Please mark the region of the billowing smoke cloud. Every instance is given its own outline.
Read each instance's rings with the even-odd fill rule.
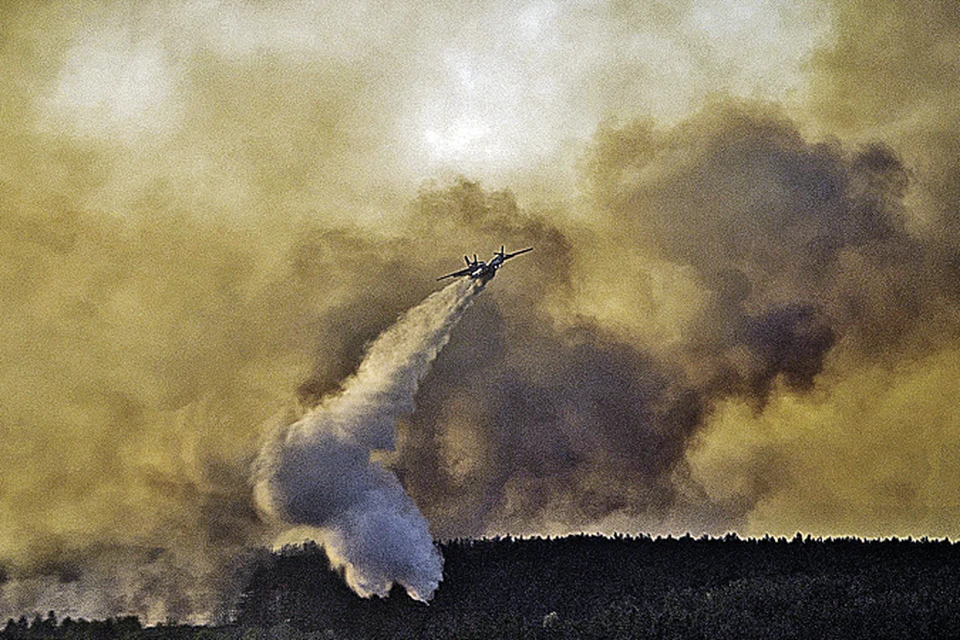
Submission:
[[[804,298],[818,297],[839,337],[813,394],[802,396],[778,392],[763,414],[755,415],[737,400],[723,402],[690,457],[698,476],[713,496],[732,502],[744,499],[752,504],[740,529],[751,533],[807,531],[822,534],[854,532],[864,535],[955,535],[959,485],[956,467],[956,418],[938,398],[956,384],[958,324],[957,254],[960,249],[957,145],[960,128],[955,105],[960,93],[955,55],[960,39],[960,13],[955,3],[932,1],[908,3],[889,0],[868,8],[834,2],[834,40],[813,57],[803,117],[809,129],[831,137],[833,148],[855,154],[847,165],[846,191],[855,197],[855,208],[835,219],[850,230],[851,213],[858,215],[861,232],[845,234],[857,242],[841,247],[835,241],[819,243],[829,248],[818,268],[804,270],[821,289],[801,288]]]
[[[396,453],[355,456],[359,479],[393,473],[438,536],[614,530],[956,536],[958,423],[942,392],[960,384],[960,259],[958,14],[954,2],[889,0],[865,5],[808,1],[627,3],[492,2],[343,8],[293,0],[266,4],[89,2],[0,5],[0,334],[0,616],[40,610],[87,617],[129,612],[151,619],[206,619],[236,589],[236,560],[276,533],[258,517],[250,475],[266,423],[335,395],[361,364],[368,345],[429,294],[464,252],[537,246],[479,297],[416,393],[417,410],[396,421]]]
[[[358,594],[386,596],[395,581],[405,587],[412,598],[429,601],[442,578],[442,558],[434,546],[427,523],[393,474],[369,458],[374,450],[394,450],[396,421],[414,410],[414,399],[419,383],[450,336],[451,331],[484,284],[466,278],[447,286],[409,311],[372,343],[354,376],[345,381],[340,392],[321,401],[320,405],[296,422],[279,430],[265,447],[258,462],[256,494],[261,508],[288,523],[316,527],[333,565],[344,567],[347,582]]]
[[[614,240],[619,260],[643,260],[652,279],[663,269],[672,270],[698,290],[700,305],[683,308],[690,331],[677,345],[695,357],[696,375],[714,377],[719,368],[727,368],[734,377],[761,395],[780,372],[793,387],[808,387],[839,332],[863,349],[882,348],[898,339],[915,320],[919,302],[910,282],[921,278],[923,249],[905,230],[903,201],[908,172],[892,149],[878,144],[850,151],[837,144],[807,142],[798,127],[773,106],[726,102],[713,104],[678,127],[661,130],[646,122],[602,131],[587,164],[598,213],[623,234]],[[888,296],[878,290],[895,270],[898,292]]]

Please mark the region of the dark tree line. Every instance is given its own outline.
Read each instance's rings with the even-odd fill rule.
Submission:
[[[267,629],[284,624],[306,632],[330,631],[338,638],[458,638],[475,637],[586,638],[701,637],[862,638],[949,637],[960,627],[960,548],[948,542],[889,540],[884,541],[787,539],[740,540],[734,536],[718,539],[577,536],[560,539],[455,540],[442,545],[445,560],[444,581],[429,607],[409,599],[397,588],[388,600],[362,600],[351,594],[340,578],[329,570],[323,551],[314,545],[283,550],[255,572],[238,606],[236,621],[242,627]]]
[[[30,622],[25,615],[16,620],[9,619],[0,635],[6,640],[129,640],[142,636],[143,628],[138,618],[134,616],[126,616],[99,621],[75,620],[68,617],[61,621],[56,618],[52,610],[43,618],[37,613]]]
[[[444,580],[429,606],[412,600],[397,586],[388,599],[360,599],[329,566],[323,550],[313,543],[284,549],[257,561],[228,625],[212,628],[166,626],[141,629],[135,618],[92,623],[58,622],[52,617],[9,622],[0,640],[64,639],[117,640],[135,637],[176,640],[206,635],[206,640],[307,640],[369,638],[465,639],[474,638],[924,638],[957,637],[960,621],[960,547],[946,541],[910,540],[861,541],[854,539],[813,540],[809,538],[741,540],[732,535],[722,539],[576,536],[558,539],[526,539],[454,540],[441,545],[445,559]]]

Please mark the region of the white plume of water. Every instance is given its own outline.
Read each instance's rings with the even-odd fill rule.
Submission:
[[[301,419],[274,432],[261,451],[256,467],[255,492],[258,505],[266,514],[290,526],[307,526],[323,545],[333,566],[343,569],[348,585],[361,596],[386,596],[394,583],[402,584],[412,598],[429,601],[442,578],[442,557],[432,542],[427,523],[394,474],[371,458],[371,451],[395,448],[395,421],[415,410],[414,397],[420,382],[475,296],[483,289],[483,283],[464,278],[435,293],[404,314],[371,344],[356,373],[344,382],[341,392],[327,397]]]

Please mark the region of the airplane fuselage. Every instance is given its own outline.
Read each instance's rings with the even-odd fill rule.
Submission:
[[[473,279],[479,280],[482,282],[486,282],[494,277],[499,266],[500,265],[495,266],[492,263],[488,264],[484,264],[480,265],[467,276]]]
[[[507,254],[502,246],[500,251],[495,253],[489,262],[479,261],[475,255],[472,261],[466,256],[463,257],[467,265],[465,269],[437,278],[441,280],[452,277],[467,277],[478,280],[485,283],[493,278],[506,260],[521,254],[532,250],[533,247],[516,252]]]

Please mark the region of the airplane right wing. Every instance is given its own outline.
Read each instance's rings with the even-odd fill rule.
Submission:
[[[533,250],[534,247],[531,247],[504,255],[503,260],[505,261],[511,258]]]

